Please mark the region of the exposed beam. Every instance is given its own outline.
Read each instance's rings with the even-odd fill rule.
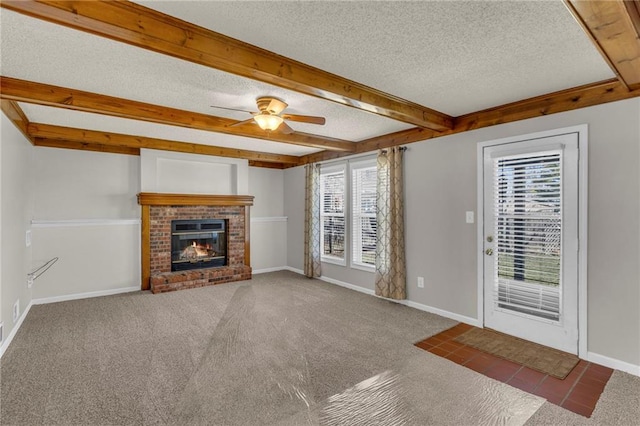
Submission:
[[[102,144],[55,139],[36,137],[34,140],[34,145],[40,147],[45,147],[69,149],[119,154],[140,156],[140,149],[123,146],[106,145]]]
[[[29,123],[27,130],[29,135],[40,140],[37,145],[44,146],[55,146],[53,141],[58,141],[59,147],[65,147],[79,149],[90,149],[86,147],[96,147],[96,151],[100,147],[108,146],[118,148],[125,148],[129,150],[138,150],[142,148],[188,153],[247,159],[266,163],[289,164],[295,164],[299,163],[299,157],[253,151],[204,145],[199,144],[136,136],[65,127],[38,123]]]
[[[264,131],[257,126],[245,125],[247,126],[227,127],[237,122],[235,120],[134,101],[67,88],[17,79],[9,77],[0,76],[0,97],[4,99],[80,111],[89,112],[170,125],[235,135],[329,150],[354,151],[356,147],[352,142],[296,132],[291,134]]]
[[[2,110],[9,120],[11,120],[18,130],[29,140],[31,144],[35,144],[33,138],[29,135],[27,130],[29,123],[28,119],[20,107],[17,102],[3,99],[0,102]]]
[[[342,104],[422,127],[445,131],[453,126],[451,117],[436,111],[282,56],[130,2],[108,1],[2,1],[2,7],[44,20],[185,60]]]
[[[426,140],[486,127],[538,117],[631,98],[640,96],[640,90],[630,91],[619,81],[613,79],[606,81],[600,82],[552,93],[464,115],[456,118],[454,129],[446,132],[435,132],[427,129],[415,128],[376,137],[357,143],[357,152],[362,153],[384,148]],[[349,153],[324,151],[300,157],[300,164],[304,164],[338,158],[350,155]]]
[[[282,163],[268,162],[263,161],[249,160],[248,165],[252,167],[272,168],[275,169],[284,169],[286,164]],[[287,165],[292,166],[294,166],[298,164],[296,163],[290,163]]]
[[[623,84],[630,90],[640,89],[640,36],[638,18],[638,3],[630,0],[625,1],[621,0],[593,1],[575,0],[565,0],[565,4],[583,28]]]

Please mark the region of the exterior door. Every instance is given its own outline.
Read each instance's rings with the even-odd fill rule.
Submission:
[[[578,200],[579,145],[577,132],[483,147],[483,238],[484,325],[489,328],[574,354],[578,352]]]

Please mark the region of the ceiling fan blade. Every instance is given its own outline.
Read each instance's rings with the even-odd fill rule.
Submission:
[[[286,120],[305,123],[324,125],[326,121],[324,117],[312,116],[301,115],[287,114],[283,114],[281,117]]]
[[[287,108],[288,104],[278,99],[274,98],[272,98],[269,103],[269,104],[266,109],[274,114],[278,115],[279,114],[286,108]]]
[[[224,107],[220,106],[212,105],[210,107],[214,108],[227,110],[232,111],[242,112],[252,114],[254,114],[254,112],[244,110],[233,108]]]
[[[228,127],[234,127],[251,123],[255,123],[254,119],[252,118],[249,119],[241,121],[238,121],[232,124],[227,126]]]
[[[278,126],[277,131],[284,134],[291,134],[295,132],[296,131],[284,122]]]

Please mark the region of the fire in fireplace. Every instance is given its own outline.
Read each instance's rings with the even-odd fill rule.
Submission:
[[[204,219],[202,220],[172,220],[171,225],[172,235],[171,239],[172,249],[172,263],[171,270],[176,271],[223,266],[227,264],[226,254],[226,224],[224,219]]]

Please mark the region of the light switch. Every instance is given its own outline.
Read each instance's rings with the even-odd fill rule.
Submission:
[[[467,211],[466,214],[466,223],[471,224],[475,223],[474,222],[474,212],[472,211]]]
[[[25,236],[25,241],[26,247],[30,247],[32,242],[31,231],[32,230],[27,230]]]

